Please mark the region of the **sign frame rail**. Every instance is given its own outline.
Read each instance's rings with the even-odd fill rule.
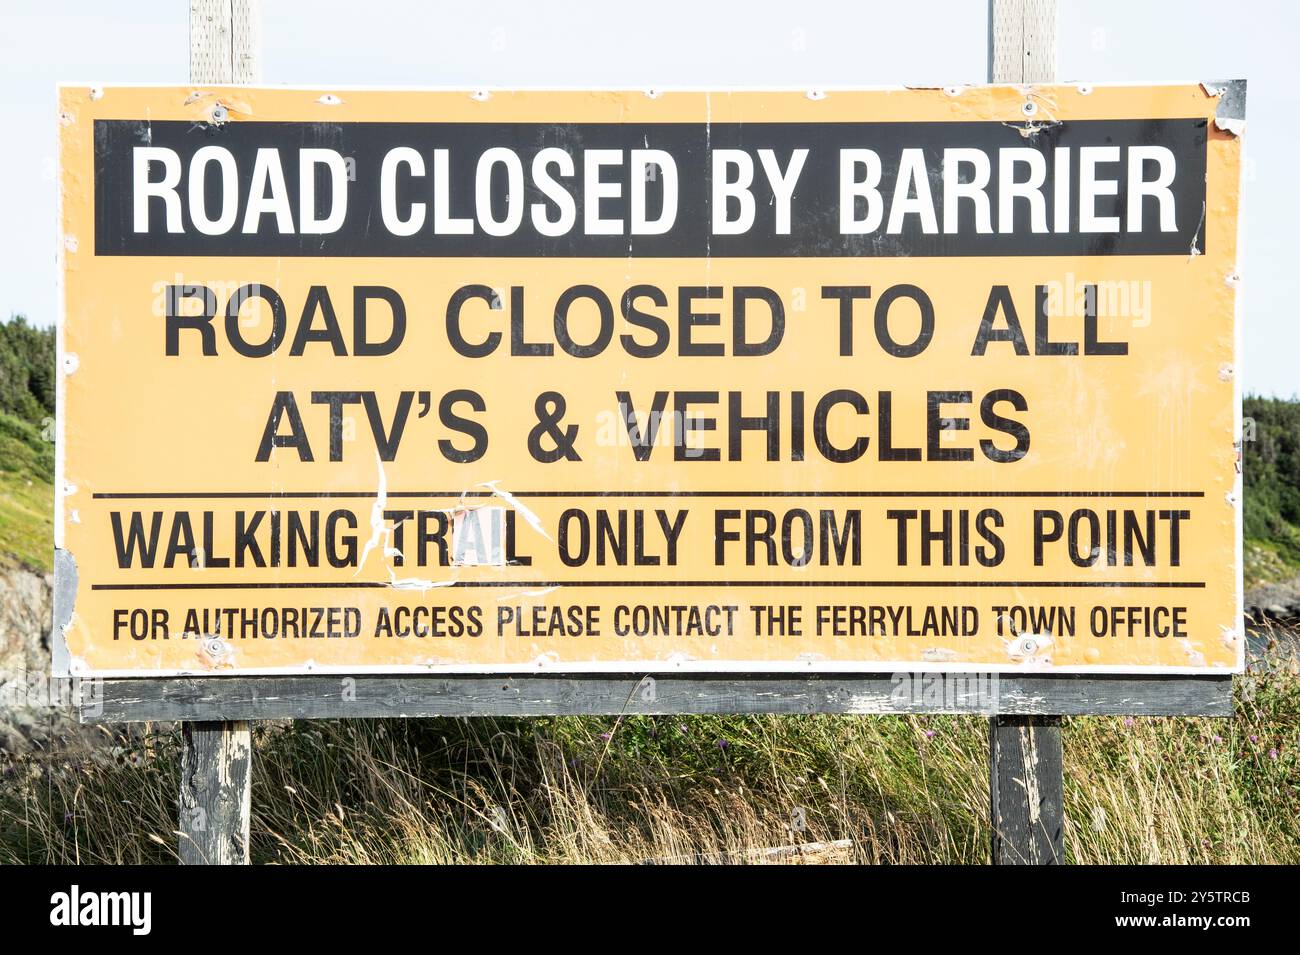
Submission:
[[[1130,675],[1093,676],[1045,673],[998,675],[995,694],[986,694],[976,679],[963,689],[961,674],[823,674],[801,677],[779,674],[628,674],[464,675],[339,675],[106,679],[83,692],[82,719],[88,722],[186,721],[502,716],[715,714],[975,714],[999,717],[1044,715],[1229,716],[1232,710],[1232,676]],[[899,692],[903,679],[914,681],[919,691]],[[924,693],[926,677],[934,679],[934,693]],[[942,693],[945,682],[955,689]]]

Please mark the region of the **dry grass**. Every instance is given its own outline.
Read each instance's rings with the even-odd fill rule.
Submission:
[[[257,725],[252,850],[255,861],[300,863],[619,863],[658,858],[707,861],[749,858],[759,848],[848,839],[852,846],[781,860],[972,864],[987,860],[987,721],[976,717],[866,717],[804,716],[336,721]],[[1295,661],[1273,657],[1239,682],[1236,714],[1231,720],[1154,718],[1073,718],[1065,723],[1066,845],[1070,861],[1096,863],[1300,863],[1300,682]],[[178,739],[169,727],[147,727],[133,736],[67,739],[59,752],[8,755],[0,782],[0,861],[130,863],[174,860]]]

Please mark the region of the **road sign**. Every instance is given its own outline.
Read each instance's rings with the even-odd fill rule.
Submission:
[[[63,87],[60,94],[64,287],[58,544],[78,573],[75,613],[62,630],[75,674],[462,672],[783,672],[923,670],[1222,673],[1241,668],[1239,420],[1235,357],[1240,129],[1235,86],[1061,86],[823,92],[464,92]]]

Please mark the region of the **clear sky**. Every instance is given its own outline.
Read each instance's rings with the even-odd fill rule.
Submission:
[[[630,87],[928,85],[983,81],[986,74],[986,0],[799,1],[609,0],[449,2],[442,0],[263,0],[263,80],[268,84]],[[1245,334],[1243,381],[1247,391],[1288,396],[1300,393],[1300,335],[1295,322],[1300,269],[1292,242],[1300,216],[1300,87],[1300,5],[1284,0],[1093,0],[1060,0],[1059,78],[1077,81],[1209,80],[1244,77],[1250,80],[1244,222]],[[188,1],[184,0],[0,0],[0,223],[0,314],[23,313],[40,325],[55,321],[55,85],[57,81],[186,83],[188,74]]]

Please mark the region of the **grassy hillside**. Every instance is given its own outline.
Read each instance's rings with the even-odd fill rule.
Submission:
[[[52,524],[54,461],[55,365],[54,330],[32,328],[21,316],[0,324],[0,566],[20,565],[47,572],[52,564]]]
[[[252,791],[252,856],[255,863],[627,862],[651,859],[770,860],[772,847],[848,841],[811,862],[981,863],[988,857],[987,720],[977,717],[830,716],[372,720],[257,723]],[[1237,702],[1232,719],[1086,717],[1066,720],[1064,769],[1067,858],[1076,863],[1300,863],[1300,686],[1294,667],[1279,660],[1237,679]],[[129,864],[175,860],[179,741],[175,730],[137,726],[132,734],[102,729],[104,742],[0,761],[10,785],[0,785],[0,862]]]
[[[1247,397],[1243,403],[1243,472],[1245,491],[1244,533],[1246,548],[1246,580],[1274,580],[1294,576],[1300,567],[1300,401]]]

